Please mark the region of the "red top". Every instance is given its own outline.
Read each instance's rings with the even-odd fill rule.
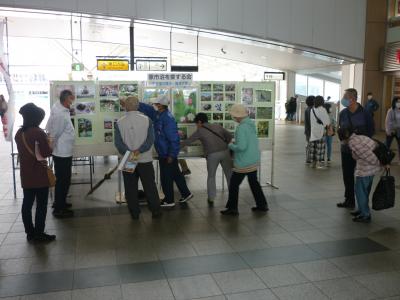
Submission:
[[[23,129],[19,129],[15,137],[20,159],[20,175],[22,188],[27,189],[48,187],[49,183],[47,174],[47,170],[43,163],[36,160],[36,158],[29,152],[24,143],[22,137]],[[24,133],[26,141],[32,152],[34,153],[35,149],[35,142],[38,142],[40,153],[43,157],[47,157],[51,156],[52,151],[49,146],[46,133],[41,128],[36,127],[34,128],[28,128]]]

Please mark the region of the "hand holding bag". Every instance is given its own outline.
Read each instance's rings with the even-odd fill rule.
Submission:
[[[395,181],[394,177],[390,175],[390,169],[387,169],[384,176],[381,176],[380,180],[374,192],[372,202],[372,208],[375,210],[381,210],[390,208],[394,206],[395,198]]]
[[[39,161],[37,160],[37,156],[32,150],[27,143],[25,138],[25,134],[23,132],[22,134],[22,139],[25,146],[28,151],[35,159],[35,160],[39,162],[39,164],[46,168],[49,185],[49,187],[54,187],[56,183],[56,178],[54,174],[52,169],[48,166],[46,161]]]

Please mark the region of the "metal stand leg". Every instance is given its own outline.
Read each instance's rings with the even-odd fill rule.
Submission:
[[[13,186],[14,198],[17,198],[16,189],[16,182],[15,169],[14,152],[14,142],[15,141],[11,140],[11,152],[12,164],[13,180]]]

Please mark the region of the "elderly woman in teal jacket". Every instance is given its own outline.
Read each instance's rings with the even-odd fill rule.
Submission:
[[[221,211],[221,214],[226,215],[238,215],[238,203],[239,187],[245,177],[247,176],[250,187],[256,203],[256,206],[252,208],[252,211],[259,212],[268,212],[268,205],[265,197],[257,178],[257,171],[260,160],[260,155],[259,146],[255,124],[248,116],[246,108],[240,104],[236,104],[232,106],[230,113],[233,118],[239,125],[236,130],[234,143],[230,143],[229,147],[234,153],[234,167],[229,186],[229,197],[226,205],[226,209]]]

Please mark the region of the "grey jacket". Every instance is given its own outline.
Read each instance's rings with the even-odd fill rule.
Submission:
[[[187,146],[197,140],[200,140],[203,146],[204,150],[206,156],[211,153],[223,151],[228,149],[228,145],[232,139],[231,133],[219,125],[217,124],[204,123],[202,127],[198,128],[189,138],[182,143],[183,147]]]

